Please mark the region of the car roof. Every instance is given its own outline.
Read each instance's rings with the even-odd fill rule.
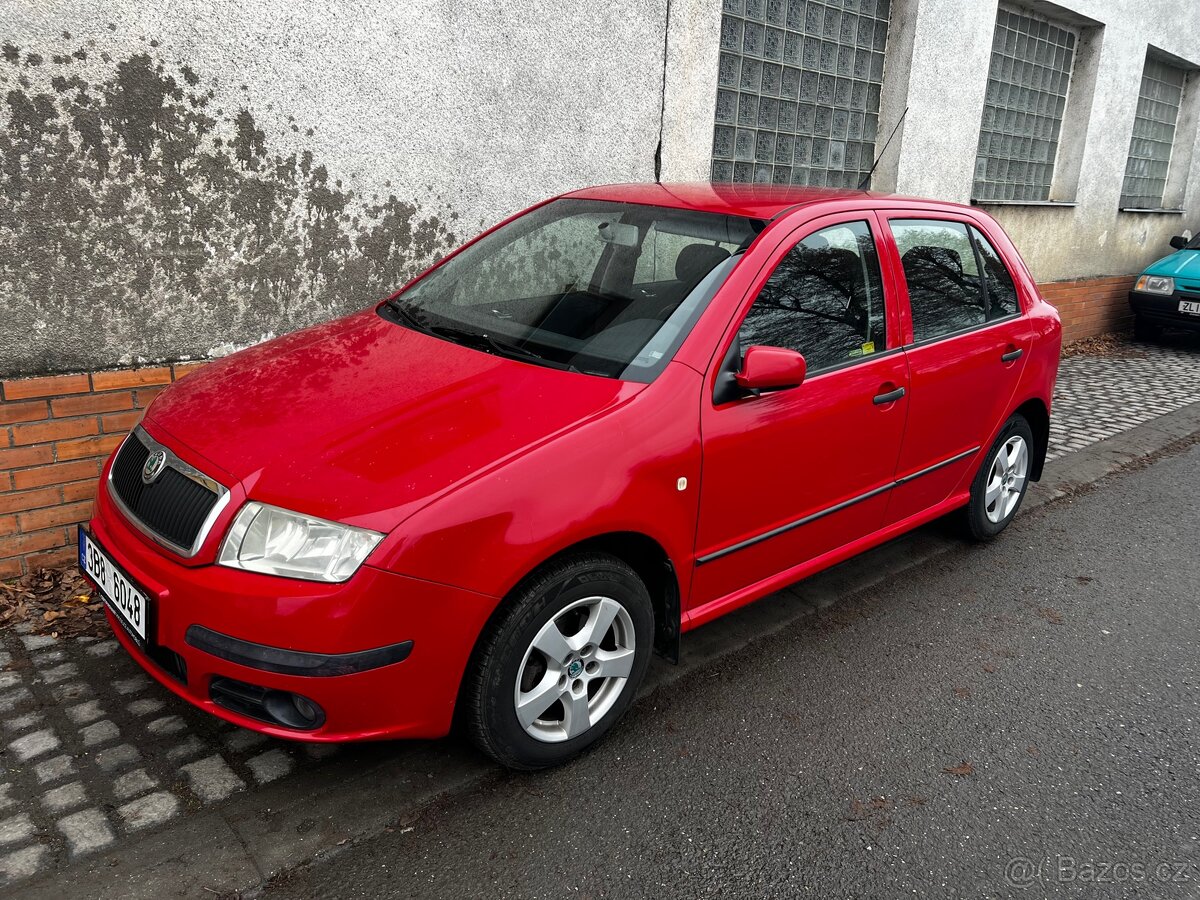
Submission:
[[[844,200],[871,201],[865,205],[872,207],[917,204],[926,207],[931,205],[949,208],[962,208],[962,204],[903,197],[882,193],[846,189],[754,184],[717,184],[701,182],[680,182],[676,183],[630,183],[587,187],[562,196],[573,198],[612,201],[729,214],[769,220],[790,209],[821,203]]]

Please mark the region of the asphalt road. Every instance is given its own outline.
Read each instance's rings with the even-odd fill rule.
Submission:
[[[371,840],[275,879],[266,897],[828,897],[972,896],[1200,897],[1200,613],[1196,601],[1200,570],[1200,447],[1109,479],[1078,495],[1021,516],[997,542],[981,547],[963,544],[929,564],[789,627],[648,696],[600,748],[562,769],[530,776],[503,775],[443,801]]]

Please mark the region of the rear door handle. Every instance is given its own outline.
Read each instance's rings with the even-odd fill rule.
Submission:
[[[904,387],[899,387],[893,390],[873,396],[873,403],[876,405],[881,405],[893,402],[903,397],[906,392]]]
[[[1002,354],[1001,359],[1004,363],[1012,362],[1020,358],[1023,354],[1023,349],[1019,348],[1008,351]]]

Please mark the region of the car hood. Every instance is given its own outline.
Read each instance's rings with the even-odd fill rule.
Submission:
[[[505,460],[626,402],[646,386],[552,369],[486,354],[400,326],[367,311],[265,343],[208,365],[171,386],[150,406],[146,428],[164,443],[181,451],[187,448],[242,485],[248,497],[321,517],[385,531],[454,486],[504,464]]]
[[[1190,283],[1200,284],[1200,250],[1194,250],[1185,249],[1176,252],[1155,262],[1145,270],[1145,274],[1171,277],[1184,280]]]

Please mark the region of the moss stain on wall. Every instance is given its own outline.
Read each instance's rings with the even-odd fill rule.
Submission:
[[[201,356],[216,345],[250,343],[265,334],[286,332],[356,309],[389,293],[458,243],[454,213],[440,203],[365,195],[343,184],[303,146],[299,126],[292,123],[296,149],[274,149],[250,108],[225,111],[196,68],[164,62],[152,43],[150,50],[115,61],[86,47],[49,56],[5,43],[0,48],[0,296],[0,375],[35,374]]]

